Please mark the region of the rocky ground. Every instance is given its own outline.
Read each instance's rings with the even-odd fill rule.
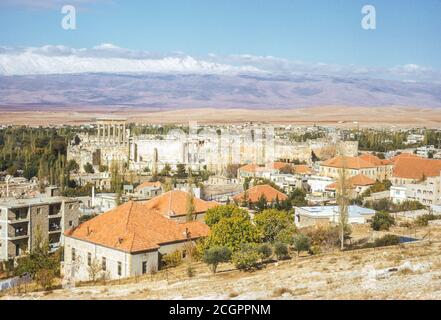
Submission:
[[[221,265],[219,274],[213,275],[203,263],[195,263],[195,277],[187,278],[185,264],[169,272],[162,271],[153,276],[135,279],[130,279],[120,282],[42,292],[14,294],[4,295],[2,299],[345,299],[441,299],[441,243],[431,243],[424,241],[422,242],[385,248],[368,249],[297,258],[267,265],[264,269],[249,273],[234,270],[231,265]]]

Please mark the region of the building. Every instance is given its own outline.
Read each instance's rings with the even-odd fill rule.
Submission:
[[[116,279],[140,275],[157,271],[161,266],[161,260],[166,255],[179,251],[185,257],[187,246],[196,240],[209,234],[209,226],[197,221],[180,223],[163,215],[148,207],[145,203],[130,201],[112,210],[85,222],[76,228],[68,230],[65,234],[65,246],[64,257],[65,265],[64,274],[68,281],[85,281],[90,280],[89,266],[99,264],[100,276],[109,279]]]
[[[392,186],[390,190],[390,197],[393,202],[398,204],[404,201],[417,201],[426,206],[433,205],[437,205],[441,204],[441,177],[439,176],[426,178],[425,180],[418,183],[410,183],[398,186]]]
[[[266,199],[267,203],[270,203],[278,201],[283,201],[288,199],[287,195],[281,192],[269,185],[257,185],[252,187],[245,191],[233,197],[234,201],[240,204],[245,200],[246,202],[256,203],[263,197]]]
[[[422,158],[412,154],[403,153],[393,158],[392,160],[394,164],[392,177],[391,181],[393,185],[397,186],[407,184],[412,184],[420,182],[429,177],[435,177],[440,176],[441,172],[441,160],[432,159],[428,159]]]
[[[162,187],[161,182],[157,181],[158,182],[150,182],[146,181],[137,186],[134,190],[135,196],[139,199],[150,199],[155,197],[161,194],[163,190],[162,191]]]
[[[80,213],[78,200],[64,197],[50,197],[44,196],[35,198],[0,201],[0,260],[6,260],[22,256],[28,253],[35,247],[38,236],[43,241],[48,241],[52,250],[57,249],[63,242],[63,232],[72,227],[78,225],[78,221]]]
[[[296,224],[300,227],[304,227],[322,225],[339,224],[339,206],[314,206],[312,207],[295,207],[295,212]],[[353,224],[362,224],[367,222],[375,214],[375,210],[369,209],[354,205],[350,205],[348,208],[348,223]]]
[[[382,160],[375,156],[369,154],[365,154],[357,157],[337,156],[324,162],[320,163],[319,168],[320,175],[337,179],[344,167],[349,177],[359,175],[361,174],[375,180],[381,180],[389,179],[392,173],[393,163],[388,160]]]
[[[360,175],[353,176],[347,179],[347,185],[351,190],[351,197],[354,198],[363,193],[375,184],[375,180],[372,179],[362,174],[358,174]],[[339,186],[339,182],[338,181],[331,184],[326,187],[326,191],[330,192],[332,196],[336,197],[335,196]]]
[[[182,222],[188,219],[188,214],[189,200],[192,199],[193,209],[193,219],[195,220],[204,221],[205,213],[208,209],[218,206],[218,203],[211,201],[205,201],[196,197],[192,197],[188,192],[179,190],[173,190],[162,194],[148,201],[144,202],[146,208],[164,216],[170,219]]]

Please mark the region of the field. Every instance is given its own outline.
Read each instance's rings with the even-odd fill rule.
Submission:
[[[329,106],[288,109],[215,109],[211,108],[189,109],[150,109],[127,107],[84,107],[78,108],[56,107],[35,109],[30,107],[10,107],[0,106],[0,124],[7,125],[27,125],[31,126],[48,125],[60,125],[64,124],[75,125],[94,122],[97,117],[112,116],[124,117],[131,121],[139,123],[188,123],[188,121],[197,121],[201,123],[219,124],[252,122],[264,122],[268,123],[310,125],[317,124],[344,127],[384,127],[394,125],[400,127],[437,127],[441,122],[441,109],[431,108],[389,107],[353,107]]]
[[[267,264],[263,269],[249,273],[237,271],[230,265],[221,265],[217,274],[213,275],[205,264],[198,262],[193,264],[195,271],[194,277],[189,278],[186,273],[186,263],[169,271],[164,270],[152,275],[99,284],[87,285],[69,289],[59,289],[48,292],[18,293],[9,293],[1,299],[354,299],[441,299],[441,242],[422,241],[417,243],[388,247],[340,252],[335,252],[313,256],[302,256],[279,262]]]

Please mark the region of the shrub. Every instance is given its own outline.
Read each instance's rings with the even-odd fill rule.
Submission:
[[[293,246],[299,255],[301,251],[309,251],[309,250],[311,246],[311,241],[309,237],[304,234],[300,233],[294,236],[294,242]]]
[[[205,250],[205,251],[203,255],[203,261],[210,266],[210,270],[211,269],[213,273],[216,273],[217,267],[220,263],[225,263],[231,260],[231,251],[228,247],[222,246],[216,246]]]
[[[263,236],[263,241],[268,242],[274,242],[275,240],[281,232],[286,231],[291,234],[295,232],[295,228],[293,216],[287,212],[282,210],[272,209],[267,209],[255,215],[254,220],[257,227]]]
[[[439,215],[435,215],[430,213],[431,214],[425,214],[417,217],[415,221],[415,225],[418,226],[422,227],[423,226],[427,226],[429,222],[429,221],[434,220],[440,219],[440,217]]]
[[[380,238],[378,238],[374,241],[374,245],[375,247],[388,246],[395,245],[399,244],[400,240],[400,239],[398,236],[390,234],[387,234]]]
[[[265,260],[263,261],[270,259],[273,253],[272,247],[268,244],[267,243],[263,243],[258,247],[258,251],[261,256],[262,260]]]
[[[162,258],[162,266],[166,268],[176,267],[182,263],[182,257],[181,252],[177,251],[174,252],[169,254],[164,255]]]
[[[261,259],[261,255],[259,254],[257,245],[253,244],[246,244],[242,245],[240,250],[236,252],[232,255],[232,261],[236,268],[240,270],[246,271],[250,271],[259,268],[259,260]]]
[[[384,211],[378,211],[380,212],[376,212],[372,219],[371,225],[372,229],[378,231],[389,230],[390,227],[395,224],[395,219],[388,213]]]
[[[212,227],[210,235],[206,240],[207,247],[220,246],[227,246],[233,251],[239,250],[242,244],[251,243],[259,243],[261,240],[261,234],[255,225],[251,223],[251,221],[242,217],[233,217],[222,219]]]
[[[231,205],[226,205],[214,207],[207,210],[205,216],[205,221],[207,225],[211,227],[218,223],[221,219],[226,218],[237,217],[241,217],[245,219],[250,219],[248,212],[246,210],[242,209],[232,203]]]
[[[274,245],[274,253],[275,253],[278,260],[285,259],[288,255],[288,248],[287,244],[280,242],[276,242]]]

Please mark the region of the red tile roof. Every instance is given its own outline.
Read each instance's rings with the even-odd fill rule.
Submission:
[[[369,162],[358,157],[341,156],[337,156],[333,158],[332,158],[321,163],[322,166],[341,168],[345,167],[351,169],[373,168],[375,165]]]
[[[277,197],[279,201],[285,200],[288,198],[285,194],[277,190],[271,186],[269,185],[257,185],[247,190],[247,199],[253,203],[258,202],[258,201],[262,195],[264,195],[268,202],[275,201]],[[238,202],[243,201],[244,196],[246,192],[243,192],[233,197],[233,200]]]
[[[155,212],[167,216],[171,214],[174,216],[182,216],[187,214],[187,202],[190,195],[186,191],[173,190],[153,198],[145,202],[146,207],[153,210]],[[218,203],[210,201],[205,201],[195,197],[194,196],[193,201],[195,209],[195,213],[203,213],[208,210],[208,209],[219,205]]]
[[[180,224],[163,216],[147,208],[143,203],[130,201],[90,220],[83,223],[76,228],[65,232],[65,236],[123,251],[133,253],[159,249],[161,245],[169,243],[184,241],[188,240],[186,233],[187,230],[190,239],[195,239],[209,235],[209,227],[199,221],[194,221]]]
[[[391,164],[391,161],[386,159],[381,159],[376,156],[372,154],[367,153],[359,156],[358,158],[362,159],[376,166],[380,166],[387,165]]]
[[[161,185],[161,182],[157,181],[156,182],[152,182],[146,181],[139,185],[135,188],[135,191],[137,191],[143,188],[148,187],[159,187],[160,189]]]
[[[348,185],[352,188],[356,187],[357,186],[369,186],[374,184],[375,182],[376,181],[362,174],[358,174],[358,175],[348,178],[347,181]],[[333,190],[337,189],[339,183],[338,182],[334,182],[326,187],[327,190]]]
[[[244,172],[255,173],[259,167],[257,164],[251,164],[253,163],[249,164],[243,166],[238,169],[240,171]]]
[[[439,176],[441,171],[441,160],[428,159],[417,157],[402,156],[398,158],[395,156],[393,172],[393,177],[399,178],[412,179],[418,180],[424,177],[430,177]]]
[[[305,165],[294,165],[294,169],[295,173],[302,174],[308,174],[312,172],[311,168],[309,166]]]

